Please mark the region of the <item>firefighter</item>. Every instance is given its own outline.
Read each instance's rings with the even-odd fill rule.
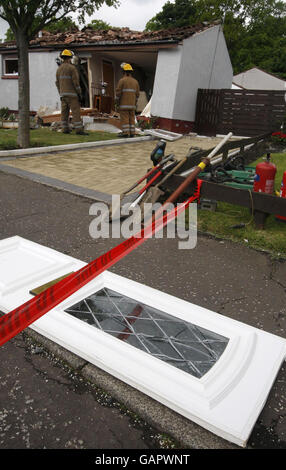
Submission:
[[[140,90],[138,81],[131,76],[133,69],[131,65],[127,63],[122,63],[121,68],[123,69],[124,75],[119,81],[116,90],[116,101],[119,107],[120,116],[122,133],[118,135],[121,137],[133,137],[135,134],[135,112]]]
[[[73,54],[70,50],[66,49],[60,54],[60,56],[63,62],[57,69],[56,78],[56,85],[60,95],[61,103],[61,114],[63,133],[68,134],[71,132],[69,126],[69,114],[71,109],[72,115],[72,123],[77,135],[78,134],[83,135],[87,135],[84,131],[80,113],[81,90],[79,80],[79,75],[76,67],[71,62]]]

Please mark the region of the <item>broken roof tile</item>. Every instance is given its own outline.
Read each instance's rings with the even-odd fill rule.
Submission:
[[[220,23],[216,21],[209,24],[205,22],[194,25],[170,29],[172,28],[155,31],[142,31],[144,32],[133,31],[128,28],[112,28],[108,30],[96,30],[86,27],[79,31],[72,30],[70,31],[58,33],[53,33],[43,30],[41,37],[37,37],[30,41],[30,45],[47,46],[57,46],[69,44],[79,44],[84,45],[100,43],[104,42],[107,45],[129,42],[135,43],[142,42],[146,43],[150,42],[173,41],[178,42],[197,33],[210,28]],[[1,48],[10,47],[16,42],[10,41],[1,44]]]

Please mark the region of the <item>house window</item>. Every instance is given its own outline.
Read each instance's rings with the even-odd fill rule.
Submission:
[[[3,76],[6,77],[18,77],[18,58],[16,57],[4,57],[3,60]]]

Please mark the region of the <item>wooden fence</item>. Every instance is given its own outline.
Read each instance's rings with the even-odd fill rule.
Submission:
[[[286,106],[285,97],[286,91],[252,90],[223,89],[219,90],[202,89],[198,89],[195,124],[195,131],[202,135],[207,135],[226,134],[232,131],[234,135],[243,136],[253,136],[278,130],[282,121],[286,119]]]

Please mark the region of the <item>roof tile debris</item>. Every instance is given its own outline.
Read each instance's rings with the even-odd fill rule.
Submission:
[[[108,30],[94,30],[88,27],[84,28],[80,31],[72,31],[61,33],[52,33],[43,30],[41,36],[30,41],[30,46],[47,46],[68,45],[72,44],[76,45],[93,44],[99,43],[109,44],[140,43],[144,42],[149,43],[165,41],[173,41],[178,42],[197,33],[205,30],[220,23],[216,21],[211,23],[204,22],[195,25],[178,28],[161,30],[149,32],[143,31],[144,32],[133,31],[128,28],[112,28]],[[1,44],[1,47],[11,47],[16,41],[11,41]]]

